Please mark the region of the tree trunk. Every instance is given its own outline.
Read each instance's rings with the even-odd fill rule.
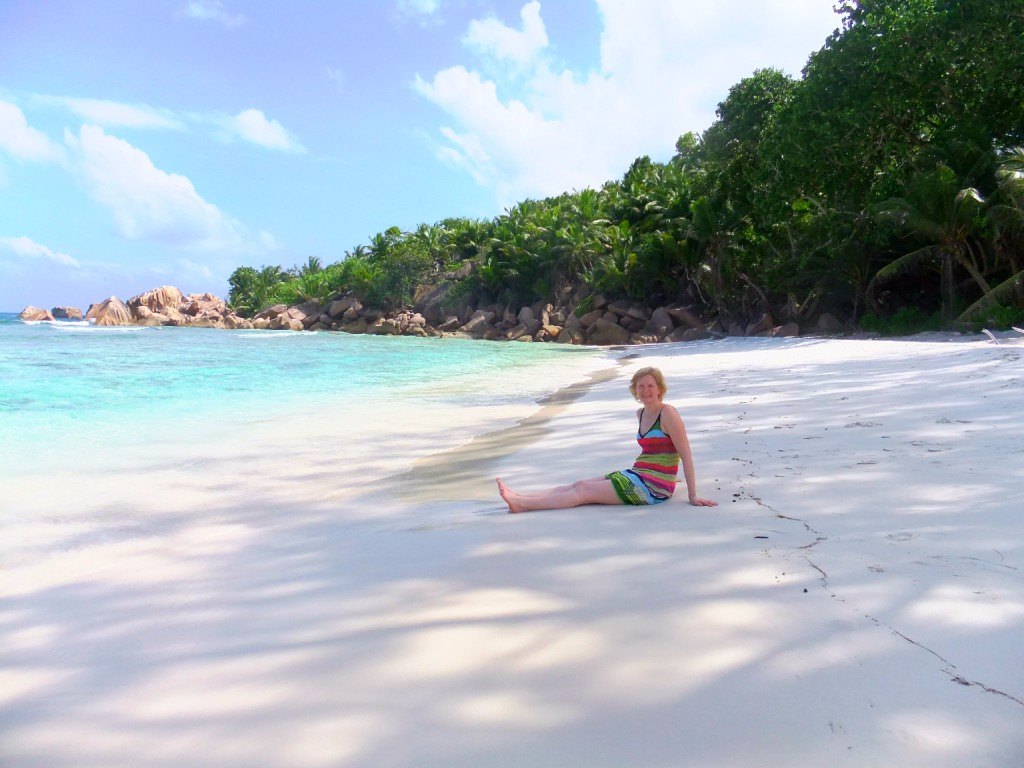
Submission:
[[[940,287],[942,307],[941,312],[943,327],[949,327],[952,322],[954,309],[955,289],[953,281],[953,255],[944,249],[941,253],[941,283]]]

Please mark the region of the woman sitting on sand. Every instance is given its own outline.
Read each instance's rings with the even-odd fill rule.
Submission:
[[[631,469],[613,472],[603,477],[589,479],[535,493],[520,493],[512,490],[498,477],[497,482],[500,494],[512,513],[579,506],[588,504],[629,505],[657,504],[668,500],[673,494],[677,481],[678,466],[681,458],[690,504],[697,506],[717,506],[717,502],[700,498],[697,493],[693,461],[683,421],[674,407],[662,402],[667,389],[663,375],[658,368],[647,367],[639,370],[631,377],[630,392],[644,406],[637,411],[639,423],[637,439],[642,451]]]

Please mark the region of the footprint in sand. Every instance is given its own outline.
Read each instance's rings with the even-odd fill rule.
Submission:
[[[906,532],[901,532],[897,533],[888,534],[886,538],[892,541],[899,542],[903,542],[912,540],[918,537],[914,534]]]

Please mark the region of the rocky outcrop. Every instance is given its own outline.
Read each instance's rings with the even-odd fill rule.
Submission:
[[[658,307],[651,315],[644,328],[644,331],[651,334],[660,339],[671,333],[674,329],[674,324],[672,318],[664,307]]]
[[[49,310],[32,306],[27,306],[22,311],[19,316],[23,320],[33,322],[45,321],[49,322],[55,319]]]
[[[694,329],[704,329],[705,325],[695,313],[690,308],[679,306],[666,306],[663,310],[679,325],[684,325],[689,328]]]
[[[111,296],[107,299],[96,304],[91,304],[84,318],[99,326],[113,326],[130,325],[133,321],[133,317],[127,305],[115,296]]]
[[[699,326],[695,328],[683,326],[681,326],[665,337],[665,341],[672,343],[679,342],[691,342],[711,338],[711,333],[703,326]]]
[[[423,337],[451,336],[476,339],[605,346],[688,342],[729,336],[798,336],[801,328],[795,323],[777,324],[770,313],[738,317],[725,328],[722,321],[703,319],[699,306],[677,304],[649,307],[627,299],[613,299],[600,294],[590,295],[581,288],[561,290],[554,301],[540,301],[527,305],[508,303],[476,305],[472,294],[450,298],[446,288],[421,288],[413,307],[390,311],[364,305],[356,295],[338,295],[328,302],[309,301],[291,306],[280,304],[268,307],[249,319],[238,316],[222,299],[210,293],[184,295],[174,286],[162,286],[122,302],[115,297],[91,306],[86,317],[100,325],[184,326],[202,328],[287,330]],[[819,322],[824,330],[839,322],[823,314]],[[29,307],[26,311],[48,312]]]
[[[793,322],[772,328],[766,335],[774,338],[781,337],[796,337],[800,335],[800,328],[798,324]]]
[[[224,300],[210,293],[203,294],[189,294],[182,299],[178,307],[183,313],[194,317],[209,316],[214,314],[223,315],[228,313]]]
[[[628,343],[630,335],[629,331],[616,323],[602,317],[597,319],[588,330],[587,339],[588,343],[598,345],[622,345]]]
[[[756,336],[770,331],[776,325],[770,313],[764,313],[760,318],[748,324],[743,335],[748,336]]]
[[[491,324],[497,314],[493,311],[479,309],[468,319],[466,323],[459,328],[462,333],[479,338],[483,338],[491,331],[498,330]]]
[[[98,325],[128,325],[244,329],[254,328],[253,321],[239,316],[227,306],[224,300],[210,293],[184,295],[179,289],[173,286],[161,286],[133,297],[123,303],[115,296],[90,306],[84,318]]]
[[[365,307],[355,295],[338,296],[322,307],[314,302],[294,306],[278,305],[262,310],[252,321],[253,327],[287,330],[335,331],[358,334],[420,336],[452,336],[471,339],[603,345],[629,345],[663,343],[684,343],[727,335],[721,323],[701,320],[699,310],[692,306],[670,305],[650,308],[625,299],[610,300],[602,295],[589,296],[588,311],[581,314],[571,308],[570,303],[582,304],[588,297],[568,290],[561,307],[542,301],[530,305],[496,304],[475,307],[464,300],[441,311],[433,303],[425,313],[416,307],[387,312],[375,307]],[[747,331],[767,336],[791,335],[800,332],[796,324],[770,325],[771,315],[763,315],[755,322],[734,322],[729,330],[736,335],[747,335]]]
[[[71,320],[83,320],[83,315],[81,309],[74,307],[68,307],[62,306],[52,308],[51,313],[54,319]]]
[[[818,317],[817,328],[822,333],[830,334],[841,333],[844,329],[843,324],[832,314],[825,312]]]
[[[179,311],[185,298],[178,288],[171,286],[162,286],[133,297],[126,302],[127,307],[137,316],[144,318],[148,315],[138,315],[138,309],[144,307],[151,312],[164,314],[166,309],[171,308]]]

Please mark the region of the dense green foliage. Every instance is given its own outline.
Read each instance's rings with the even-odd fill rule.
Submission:
[[[807,321],[819,309],[884,326],[958,322],[1013,322],[1024,306],[1024,86],[1024,3],[1017,0],[853,0],[839,4],[844,24],[809,61],[800,81],[772,69],[759,70],[733,87],[718,108],[716,122],[702,135],[685,134],[667,163],[638,157],[620,180],[542,200],[525,200],[491,221],[450,219],[407,232],[392,227],[325,268],[315,258],[295,270],[239,268],[231,277],[231,304],[246,314],[276,302],[288,303],[353,291],[369,303],[386,309],[411,304],[420,285],[453,282],[480,302],[567,301],[597,291],[655,304],[676,299],[698,302],[724,322],[769,309],[780,319]]]

